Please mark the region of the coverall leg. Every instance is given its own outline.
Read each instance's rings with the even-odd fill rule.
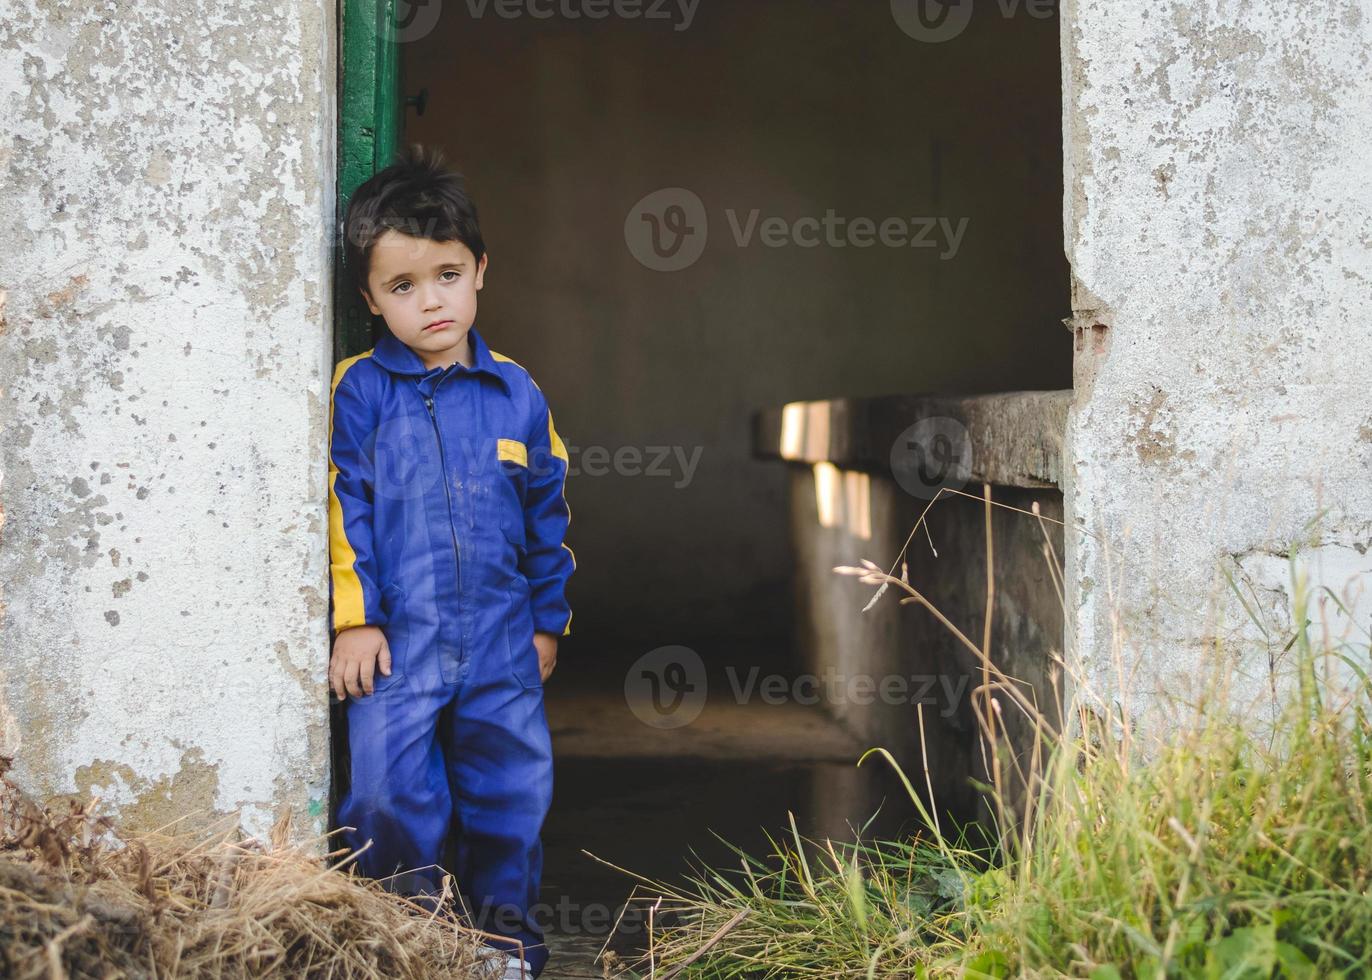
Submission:
[[[534,977],[540,973],[549,957],[535,912],[542,870],[541,829],[552,799],[552,755],[541,684],[528,686],[531,662],[535,680],[538,657],[530,643],[516,652],[501,635],[458,665],[456,683],[445,683],[434,660],[406,650],[408,663],[388,677],[377,675],[374,694],[348,700],[348,721],[352,784],[339,809],[339,824],[357,829],[344,835],[350,848],[373,842],[358,858],[359,871],[371,878],[390,879],[389,888],[408,895],[435,894],[441,887],[443,846],[451,823],[456,820],[458,865],[453,871],[475,927],[507,939],[500,947],[518,956],[520,943]],[[511,668],[517,657],[519,674]]]
[[[458,829],[456,870],[463,895],[467,897],[476,927],[522,943],[524,957],[537,976],[548,959],[542,930],[534,915],[542,874],[543,852],[540,833],[551,802],[553,773],[552,751],[541,686],[528,688],[511,674],[508,660],[493,656],[473,666],[457,693],[444,742]],[[514,944],[502,944],[507,951],[519,955]]]

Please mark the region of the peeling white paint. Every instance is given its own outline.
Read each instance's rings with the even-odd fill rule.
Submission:
[[[1231,557],[1306,548],[1332,578],[1372,581],[1372,263],[1372,188],[1366,166],[1372,155],[1372,7],[1358,0],[1316,5],[1166,2],[1142,4],[1071,0],[1063,20],[1066,246],[1074,270],[1077,322],[1106,324],[1104,349],[1087,342],[1076,351],[1077,400],[1070,417],[1065,479],[1069,511],[1068,572],[1076,650],[1088,681],[1100,692],[1137,706],[1159,691],[1175,691],[1213,652],[1211,641],[1254,649],[1245,614],[1218,571]],[[1117,665],[1141,671],[1123,692]],[[1365,597],[1357,614],[1366,628],[1372,605]],[[1271,585],[1276,572],[1265,565],[1255,570]]]
[[[82,7],[18,0],[0,22],[0,157],[7,181],[0,203],[0,287],[10,291],[0,342],[0,386],[5,390],[0,496],[6,518],[0,542],[4,664],[0,714],[21,783],[41,795],[94,790],[135,823],[156,823],[177,809],[240,810],[249,833],[262,833],[283,807],[292,807],[302,832],[322,831],[327,780],[325,439],[331,358],[331,229],[334,221],[334,5],[243,2],[206,8],[119,4]]]

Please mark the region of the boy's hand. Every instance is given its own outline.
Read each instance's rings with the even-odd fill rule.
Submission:
[[[385,636],[380,628],[375,626],[358,626],[343,630],[336,636],[329,669],[329,683],[340,701],[345,700],[346,694],[351,694],[355,697],[372,694],[375,671],[378,666],[383,675],[389,676],[391,672],[391,657]]]
[[[558,638],[554,633],[540,632],[534,632],[534,643],[538,653],[541,680],[546,682],[556,666]]]

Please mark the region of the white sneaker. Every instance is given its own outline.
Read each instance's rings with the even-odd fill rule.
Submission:
[[[482,947],[476,954],[475,977],[487,978],[485,980],[503,980],[506,964],[507,954],[489,947]]]
[[[488,947],[477,953],[479,975],[491,980],[531,980],[533,973],[526,962],[522,963],[519,957]]]

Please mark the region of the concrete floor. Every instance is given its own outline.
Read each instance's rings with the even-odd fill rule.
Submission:
[[[606,943],[624,957],[647,946],[641,906],[633,904],[613,938],[610,931],[637,882],[601,860],[656,881],[678,881],[700,861],[734,866],[738,860],[714,834],[762,858],[771,852],[764,831],[779,834],[793,812],[802,836],[847,839],[880,807],[881,813],[871,830],[895,831],[913,809],[879,759],[853,766],[865,748],[814,706],[711,702],[691,725],[671,730],[658,730],[637,721],[616,689],[574,689],[549,683],[546,702],[556,761],[553,807],[544,829],[545,867],[542,897],[551,956],[545,980],[604,977],[595,957]]]

